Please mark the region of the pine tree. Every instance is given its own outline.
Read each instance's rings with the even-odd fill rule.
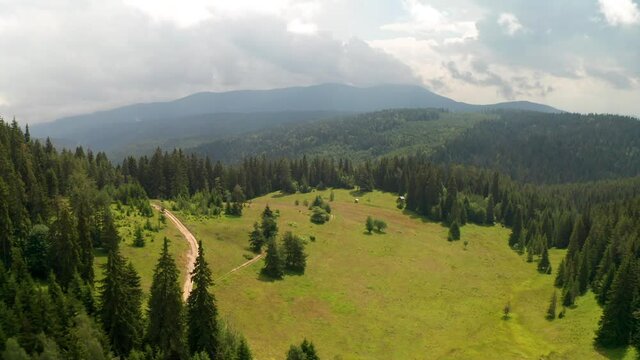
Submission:
[[[556,315],[557,297],[557,293],[555,290],[552,296],[547,312],[547,316],[546,314],[547,319],[551,320],[555,319]]]
[[[452,222],[449,228],[448,239],[450,241],[459,240],[461,235],[460,232],[460,228],[457,221],[453,221],[455,222]]]
[[[576,296],[577,296],[577,285],[575,281],[576,280],[570,279],[565,285],[564,290],[563,301],[563,305],[564,307],[568,307],[574,305]]]
[[[187,300],[187,323],[188,327],[187,336],[189,347],[192,354],[200,352],[205,352],[212,359],[216,359],[217,339],[217,333],[218,329],[217,320],[217,311],[215,297],[207,289],[213,285],[212,274],[204,257],[204,253],[202,242],[199,242],[198,255],[196,259],[194,269],[191,274],[191,278],[193,282],[193,288]]]
[[[267,250],[265,258],[265,265],[262,271],[264,274],[274,279],[281,279],[284,274],[283,265],[283,261],[280,255],[278,247],[275,238],[270,238],[267,243]]]
[[[612,284],[595,339],[597,344],[604,347],[615,347],[628,345],[632,331],[633,317],[632,309],[634,293],[638,285],[638,273],[640,270],[638,262],[633,255],[629,255],[620,266]]]
[[[495,207],[493,196],[490,195],[487,200],[486,216],[486,220],[485,223],[489,225],[494,225],[495,221],[494,209]]]
[[[248,345],[245,339],[241,338],[236,352],[236,356],[237,360],[252,360],[253,358],[252,354]]]
[[[514,248],[520,243],[523,230],[523,221],[524,223],[522,211],[518,206],[514,219],[514,222],[511,233],[509,239],[509,246]]]
[[[542,255],[537,267],[539,272],[546,274],[550,274],[551,272],[551,266],[549,258],[548,250],[546,246],[543,247]]]
[[[249,242],[251,250],[256,253],[261,253],[265,242],[265,238],[258,222],[254,222],[253,229],[249,235]]]
[[[134,238],[133,245],[136,247],[144,247],[145,245],[145,241],[143,232],[142,228],[138,225],[135,230],[134,234]]]
[[[304,273],[306,266],[306,261],[307,255],[304,251],[304,241],[299,237],[294,235],[290,232],[286,232],[283,237],[283,241],[284,263],[287,270],[299,273]]]
[[[566,274],[567,269],[566,268],[565,259],[563,258],[560,263],[556,277],[554,283],[555,286],[561,288],[564,286],[564,281]]]
[[[186,350],[183,341],[184,328],[182,314],[183,306],[181,290],[178,282],[179,273],[173,258],[169,253],[169,240],[165,237],[161,254],[154,270],[153,279],[151,287],[147,313],[148,325],[146,335],[146,342],[162,353],[165,358],[183,358]]]
[[[107,252],[114,249],[118,247],[120,242],[120,238],[110,210],[107,208],[103,210],[102,223],[102,228],[100,234],[100,241],[103,247]]]
[[[99,289],[101,306],[100,311],[100,316],[104,330],[116,355],[126,356],[135,348],[139,347],[141,343],[143,330],[141,309],[142,297],[142,291],[140,285],[140,279],[131,263],[127,264],[117,248],[109,251],[107,262],[104,268],[104,276]]]
[[[300,348],[305,355],[307,360],[319,360],[319,356],[318,356],[313,343],[309,341],[305,338],[302,343],[301,342]]]
[[[370,216],[368,216],[365,223],[365,227],[368,233],[371,234],[374,228],[374,219]]]
[[[57,217],[56,221],[52,224],[51,231],[52,244],[51,251],[53,269],[55,273],[56,277],[63,288],[67,287],[78,269],[80,262],[80,250],[78,244],[76,229],[72,216],[67,206],[59,203]]]
[[[264,209],[262,216],[262,221],[261,226],[264,238],[268,240],[275,237],[277,235],[278,229],[275,214],[271,210],[268,205]]]

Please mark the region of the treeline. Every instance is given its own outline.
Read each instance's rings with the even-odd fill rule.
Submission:
[[[406,154],[421,150],[430,151],[444,144],[446,140],[479,121],[496,118],[494,114],[470,114],[452,113],[438,109],[391,109],[369,113],[353,115],[335,119],[284,125],[260,131],[217,140],[197,146],[190,151],[228,163],[236,163],[247,157],[258,156],[265,156],[271,159],[280,158],[298,158],[304,154],[308,156],[328,156],[348,158],[355,162],[401,152]]]
[[[79,147],[75,152],[65,150],[58,152],[48,140],[43,144],[31,139],[28,128],[23,132],[15,122],[7,123],[0,119],[0,352],[5,359],[110,359],[114,357],[136,359],[251,359],[251,353],[244,339],[217,318],[215,299],[209,291],[212,282],[210,269],[204,260],[201,247],[192,276],[194,287],[185,305],[182,299],[182,289],[178,282],[179,272],[169,253],[167,239],[155,269],[146,315],[143,311],[140,279],[132,264],[121,255],[119,249],[121,240],[110,209],[112,202],[118,202],[149,216],[151,211],[145,189],[136,180],[124,178],[120,167],[114,167],[102,152],[96,155]],[[103,280],[96,281],[94,271],[94,248],[108,253]]]
[[[640,175],[640,120],[633,118],[614,115],[587,115],[563,113],[551,114],[507,111],[499,113],[501,119],[478,123],[460,135],[449,140],[432,158],[437,162],[468,164],[497,170],[519,181],[550,184],[618,178]]]

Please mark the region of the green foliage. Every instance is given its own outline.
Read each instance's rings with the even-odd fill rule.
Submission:
[[[375,224],[374,219],[370,216],[368,216],[365,222],[365,228],[368,233],[371,234],[374,228]]]
[[[460,232],[460,228],[457,221],[455,221],[449,226],[448,239],[449,241],[460,240],[460,236],[461,236]]]
[[[311,222],[317,224],[323,224],[328,221],[330,220],[330,215],[323,208],[316,206],[315,206],[311,208],[312,212],[310,219]]]
[[[186,351],[183,341],[184,336],[182,291],[178,282],[179,273],[174,260],[168,251],[169,240],[165,237],[162,252],[154,270],[153,281],[151,286],[147,313],[148,323],[146,334],[146,342],[169,358],[183,357]]]
[[[304,240],[300,237],[295,235],[290,232],[286,232],[283,236],[283,245],[284,265],[287,270],[298,273],[305,273],[307,255],[305,252],[305,245]]]
[[[265,264],[262,270],[262,273],[274,279],[281,279],[284,275],[284,261],[280,253],[280,250],[277,243],[275,238],[274,237],[267,239],[267,247],[265,259]]]
[[[145,242],[144,235],[142,228],[138,225],[135,230],[134,237],[133,245],[136,247],[143,247],[145,246]]]
[[[557,295],[557,294],[555,290],[551,298],[549,306],[547,310],[546,318],[549,320],[552,320],[556,318]]]
[[[382,233],[387,227],[387,226],[386,222],[380,219],[375,219],[374,222],[374,226],[376,230],[378,233]]]
[[[134,349],[140,346],[143,335],[143,327],[141,310],[142,298],[142,291],[140,287],[140,279],[132,264],[127,264],[117,248],[109,252],[108,259],[104,269],[104,278],[99,286],[100,305],[100,317],[104,330],[112,345],[115,353],[120,356],[126,356]]]
[[[266,241],[262,230],[258,222],[254,222],[253,229],[249,234],[249,243],[251,250],[255,253],[260,253]]]
[[[188,324],[187,338],[191,354],[203,353],[212,359],[216,359],[218,334],[217,315],[217,310],[215,297],[207,289],[213,285],[212,275],[204,256],[204,252],[202,242],[199,242],[198,254],[192,274],[193,288],[187,300],[187,326]]]
[[[308,341],[306,337],[300,345],[291,345],[287,353],[286,360],[319,360],[319,357],[312,342]]]

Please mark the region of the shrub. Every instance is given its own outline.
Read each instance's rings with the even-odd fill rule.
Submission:
[[[323,224],[328,221],[329,221],[330,217],[330,215],[323,209],[319,207],[313,207],[312,210],[312,214],[310,218],[311,222],[315,223],[316,224]]]

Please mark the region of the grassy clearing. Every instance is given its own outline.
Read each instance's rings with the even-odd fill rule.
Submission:
[[[318,193],[283,196],[272,194],[254,200],[241,218],[200,219],[182,216],[183,221],[204,245],[207,258],[217,279],[215,290],[221,314],[243,333],[260,359],[281,359],[291,343],[299,343],[304,336],[314,341],[323,359],[374,359],[433,358],[462,359],[476,358],[587,359],[633,357],[633,353],[620,351],[601,354],[593,349],[591,342],[601,311],[592,295],[580,298],[575,309],[568,310],[566,318],[548,322],[544,317],[552,292],[553,276],[537,274],[534,263],[530,264],[505,246],[509,231],[501,227],[484,227],[469,225],[462,228],[462,241],[447,242],[447,228],[396,209],[393,195],[376,192],[359,196],[359,204],[354,203],[354,194],[336,190],[331,221],[323,225],[313,225],[309,220],[310,211],[302,205],[304,199],[311,201]],[[282,281],[269,281],[260,276],[261,261],[230,275],[223,275],[246,260],[248,233],[266,204],[280,211],[279,232],[290,230],[304,237],[314,235],[317,240],[308,244],[309,259],[306,274],[302,276],[288,276]],[[363,223],[368,215],[385,220],[389,226],[385,234],[366,235]],[[507,302],[511,302],[512,314],[509,320],[502,320],[502,309]],[[563,251],[551,251],[551,261],[556,268],[563,255]],[[469,240],[468,250],[464,250],[463,240]],[[330,193],[322,192],[327,200]]]
[[[167,219],[166,225],[162,225],[158,232],[144,230],[145,240],[145,246],[141,248],[133,247],[134,231],[138,225],[143,227],[147,218],[140,215],[134,210],[131,210],[127,216],[126,205],[119,211],[114,205],[112,209],[121,238],[120,249],[122,253],[126,258],[131,260],[141,278],[141,285],[145,293],[145,298],[151,285],[153,270],[162,249],[163,240],[164,236],[171,240],[170,245],[170,251],[176,260],[177,266],[181,270],[180,285],[184,281],[186,274],[184,270],[186,265],[187,259],[186,255],[189,248],[187,242],[171,221]],[[96,271],[96,280],[102,279],[102,264],[106,264],[106,254],[97,250],[94,264]],[[149,219],[151,224],[155,227],[159,224],[159,215],[158,211],[154,210],[153,217]]]

